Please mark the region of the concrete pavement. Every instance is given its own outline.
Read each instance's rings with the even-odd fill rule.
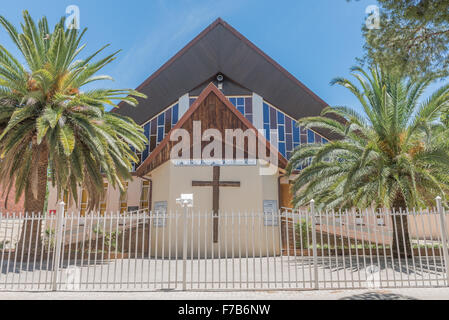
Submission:
[[[449,300],[449,288],[418,288],[416,289],[393,289],[371,290],[337,290],[315,291],[271,291],[249,292],[55,292],[38,292],[34,293],[24,292],[0,292],[0,300]]]

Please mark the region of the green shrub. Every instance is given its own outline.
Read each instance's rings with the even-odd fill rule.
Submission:
[[[45,231],[44,246],[47,247],[49,246],[52,247],[55,245],[56,233],[54,229],[48,228]]]
[[[3,250],[6,246],[7,245],[11,242],[8,241],[4,241],[0,242],[0,250]]]
[[[296,246],[298,248],[308,249],[308,248],[312,246],[310,244],[312,240],[311,231],[311,226],[304,218],[300,223],[296,224],[295,228]]]

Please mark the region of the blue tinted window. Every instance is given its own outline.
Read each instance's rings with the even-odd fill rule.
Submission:
[[[166,113],[162,114],[158,117],[158,125],[160,126],[164,126],[165,124],[165,114]]]
[[[285,141],[285,130],[284,126],[279,126],[278,129],[279,141]]]
[[[237,108],[244,116],[245,112],[245,108],[244,107],[240,107],[240,106]]]
[[[163,140],[164,136],[164,127],[160,127],[159,129],[158,127],[158,142],[161,142]]]
[[[285,143],[279,143],[279,151],[285,158],[286,156],[286,148]]]
[[[142,162],[145,161],[148,156],[149,151],[149,147],[147,146],[145,150],[143,151],[142,156]]]
[[[269,115],[270,111],[269,113],[269,107],[268,105],[264,103],[263,106],[264,119],[264,123],[270,123]]]
[[[229,99],[231,103],[235,106],[237,106],[236,99],[237,98],[231,98]]]
[[[240,106],[244,106],[245,102],[244,103],[244,98],[237,98],[237,105]]]
[[[145,125],[144,128],[144,133],[148,140],[150,136],[150,123],[149,123]]]
[[[285,117],[283,113],[279,112],[278,113],[278,118],[277,116],[278,120],[278,124],[285,124]]]
[[[269,142],[270,140],[270,126],[269,124],[265,124],[264,126],[265,132],[265,137]]]
[[[314,140],[315,136],[314,138],[315,135],[314,132],[310,131],[312,130],[307,130],[308,136],[308,143],[311,144],[315,143],[315,138]]]
[[[328,140],[324,138],[323,137],[322,142],[323,144],[327,144],[328,142]]]
[[[295,122],[295,126],[293,128],[293,140],[295,143],[299,143],[300,141],[300,131],[299,127],[298,127]]]
[[[173,108],[172,120],[172,124],[175,125],[179,120],[179,106],[177,103]]]

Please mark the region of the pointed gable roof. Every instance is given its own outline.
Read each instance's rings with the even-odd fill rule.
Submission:
[[[175,102],[183,95],[190,92],[215,76],[220,73],[240,86],[258,94],[293,118],[297,119],[308,116],[317,116],[327,104],[297,79],[227,23],[219,18],[208,27],[137,88],[148,96],[147,100],[140,99],[139,107],[135,108],[121,103],[120,108],[112,111],[133,118],[138,124],[142,124],[159,113],[164,109]]]
[[[285,168],[287,164],[287,160],[281,155],[275,147],[271,146],[269,142],[258,131],[232,104],[214,84],[210,83],[203,91],[195,102],[167,135],[164,139],[136,171],[137,176],[143,176],[152,171],[170,159],[170,152],[172,148],[177,142],[170,141],[170,137],[172,132],[177,129],[185,129],[191,133],[193,121],[202,121],[202,133],[206,130],[211,128],[218,129],[224,137],[225,129],[241,129],[245,131],[250,128],[256,132],[257,139],[263,142],[267,150],[278,153],[279,167]]]

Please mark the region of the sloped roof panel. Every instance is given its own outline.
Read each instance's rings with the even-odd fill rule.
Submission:
[[[145,100],[141,99],[139,106],[135,108],[122,103],[119,109],[112,111],[131,117],[140,125],[154,116],[173,103],[181,96],[199,87],[219,73],[223,74],[241,87],[246,88],[262,96],[265,100],[274,105],[292,117],[298,119],[303,117],[319,115],[327,104],[307,88],[298,80],[223,20],[218,19],[185,47],[142,84],[138,89],[149,97]],[[235,85],[224,86],[224,94],[227,94],[226,89],[236,89]]]

